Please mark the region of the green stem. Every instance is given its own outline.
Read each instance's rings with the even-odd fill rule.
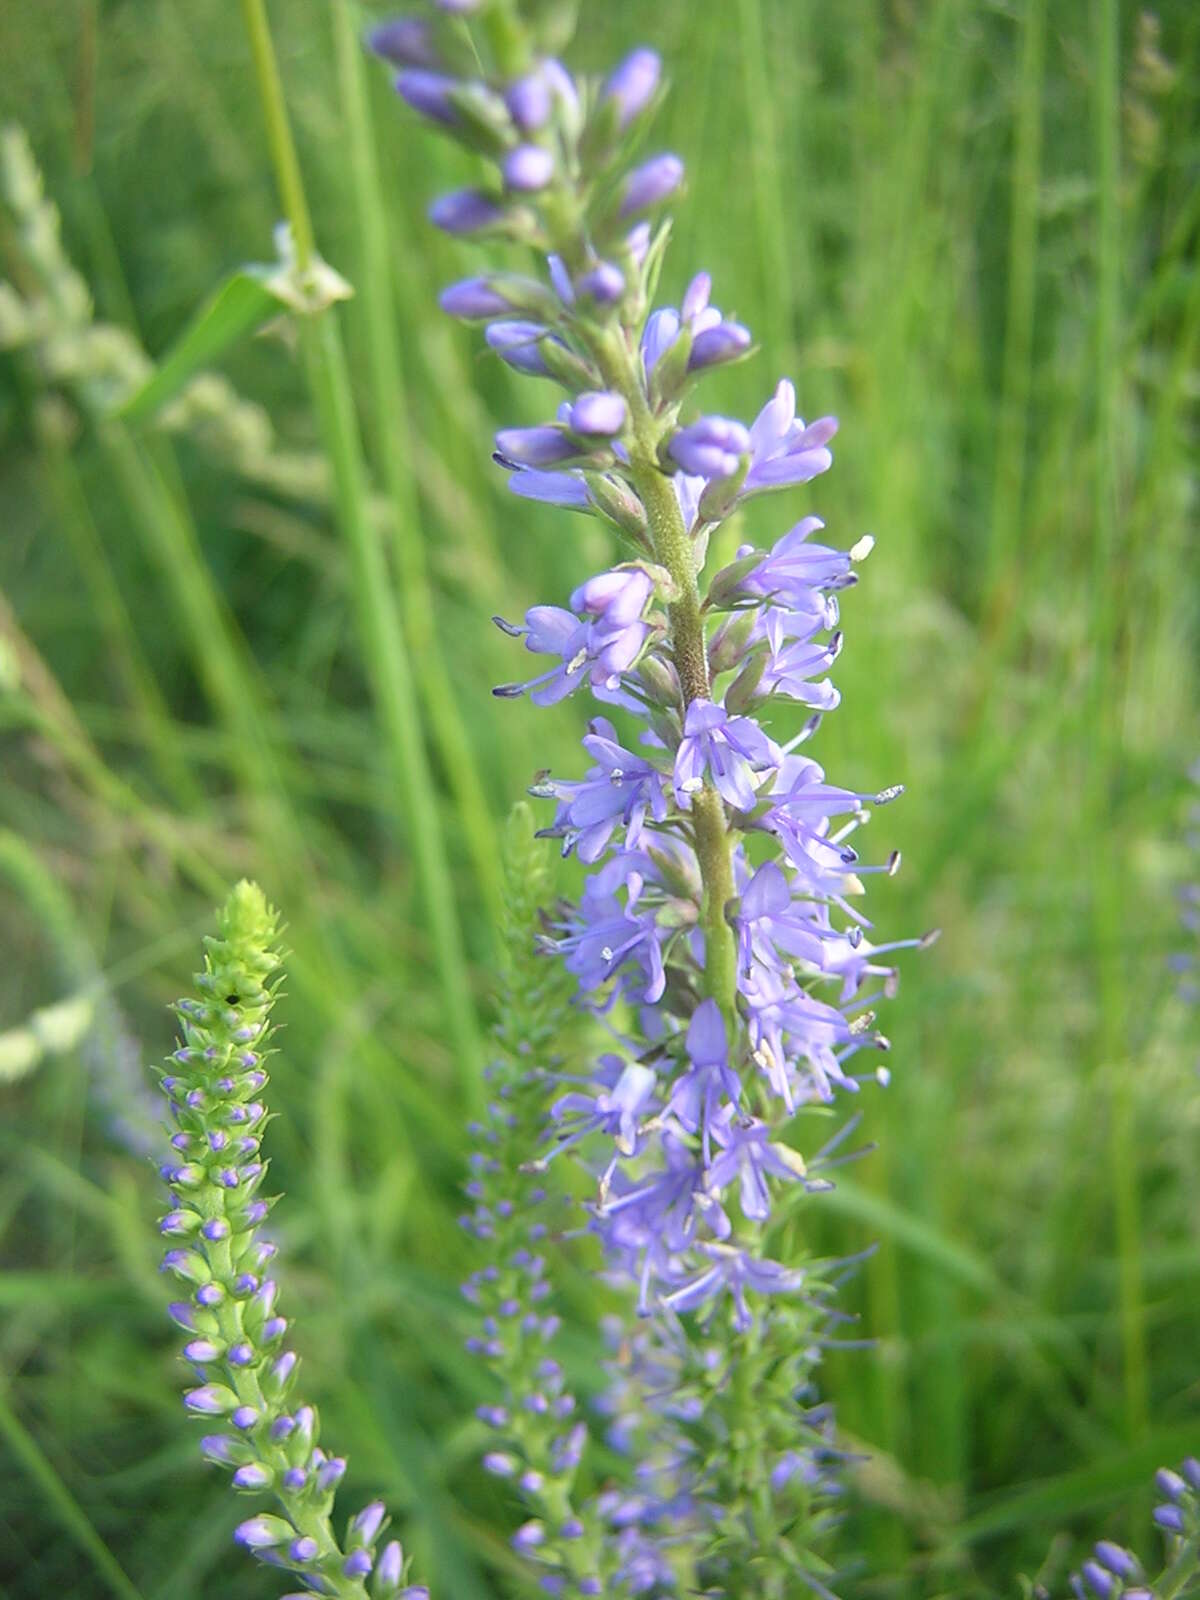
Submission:
[[[395,783],[406,801],[412,849],[429,923],[429,931],[463,1092],[469,1105],[480,1098],[480,1045],[444,843],[413,685],[413,674],[381,538],[369,512],[366,472],[344,347],[337,322],[328,313],[302,320],[301,336],[309,383],[323,438],[333,469],[338,518],[351,560],[354,599],[370,682]],[[243,0],[243,9],[281,198],[291,223],[301,271],[314,252],[312,228],[278,72],[264,0]]]
[[[671,479],[662,472],[656,458],[659,430],[642,389],[632,353],[624,340],[612,335],[595,346],[607,385],[625,397],[631,420],[630,476],[646,510],[655,560],[668,571],[677,593],[669,608],[672,650],[681,688],[683,716],[693,700],[710,698],[711,686],[695,552]],[[692,797],[694,839],[703,884],[702,925],[705,937],[707,992],[717,1001],[731,1026],[736,1024],[736,947],[725,909],[734,896],[730,835],[723,802],[711,782]]]
[[[338,0],[333,9],[335,43],[347,131],[349,167],[355,195],[361,262],[359,293],[368,334],[368,358],[375,451],[394,514],[394,551],[398,566],[404,626],[430,734],[454,799],[491,928],[499,928],[503,915],[503,891],[495,829],[471,745],[440,644],[414,480],[409,464],[413,445],[411,420],[406,411],[398,354],[399,344],[391,289],[386,213],[369,119],[369,99],[360,38],[349,0]]]
[[[271,35],[265,0],[242,0],[242,10],[254,61],[256,80],[275,172],[285,213],[291,226],[297,266],[302,275],[307,270],[315,253],[315,238]]]
[[[1176,1556],[1155,1586],[1156,1600],[1172,1600],[1184,1593],[1186,1585],[1200,1566],[1200,1533],[1193,1535],[1184,1542]]]

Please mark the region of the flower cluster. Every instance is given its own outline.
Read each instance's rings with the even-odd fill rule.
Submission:
[[[709,275],[693,276],[677,306],[652,309],[669,233],[661,208],[683,182],[683,163],[671,152],[627,160],[662,91],[658,56],[636,49],[603,81],[576,80],[556,57],[559,8],[534,6],[526,23],[507,0],[444,0],[429,14],[388,23],[371,35],[375,52],[399,67],[398,94],[435,128],[490,160],[492,180],[435,201],[431,220],[451,234],[525,242],[546,262],[544,275],[490,272],[455,283],[441,298],[451,315],[484,323],[487,346],[511,368],[566,391],[549,420],[496,434],[496,458],[517,494],[605,518],[628,547],[628,560],[580,585],[566,610],[538,605],[508,631],[554,662],[546,673],[496,691],[548,704],[587,688],[621,723],[597,717],[583,743],[593,764],[581,779],[541,778],[534,791],[558,802],[547,832],[595,869],[546,937],[577,981],[579,1002],[609,1026],[612,1047],[561,1086],[542,1163],[575,1151],[597,1179],[589,1216],[611,1274],[631,1284],[648,1326],[627,1379],[653,1395],[664,1466],[637,1510],[615,1508],[615,1524],[659,1528],[658,1555],[672,1543],[666,1527],[704,1529],[705,1465],[696,1466],[684,1435],[707,1429],[735,1475],[718,1537],[699,1536],[689,1569],[713,1589],[781,1593],[782,1571],[820,1585],[805,1547],[828,1476],[828,1419],[809,1391],[840,1266],[778,1257],[779,1226],[803,1196],[830,1187],[821,1161],[800,1152],[797,1119],[888,1074],[863,1054],[887,1050],[874,1010],[896,981],[859,903],[868,873],[895,871],[898,857],[864,866],[853,841],[872,808],[901,792],[863,793],[837,785],[798,748],[839,700],[828,674],[841,648],[837,603],[871,541],[844,552],[820,542],[821,520],[807,515],[767,549],[744,546],[702,586],[707,550],[724,523],[752,498],[809,483],[830,467],[834,418],[799,418],[792,383],[780,381],[751,424],[695,407],[697,382],[751,352],[752,334],[713,304]],[[637,1539],[616,1579],[635,1593],[666,1586],[670,1576]],[[759,1417],[746,1418],[746,1398],[778,1379]]]
[[[1178,1471],[1163,1467],[1156,1474],[1155,1485],[1159,1500],[1152,1515],[1155,1525],[1167,1538],[1167,1557],[1163,1573],[1155,1580],[1147,1578],[1135,1556],[1125,1548],[1105,1539],[1095,1545],[1091,1556],[1071,1579],[1071,1588],[1076,1600],[1155,1600],[1156,1596],[1174,1596],[1192,1592],[1188,1585],[1200,1565],[1200,1461],[1193,1457],[1184,1461]]]
[[[347,1463],[320,1448],[317,1411],[294,1396],[298,1360],[286,1346],[287,1322],[279,1313],[277,1284],[265,1273],[276,1248],[260,1234],[271,1204],[259,1194],[266,1170],[260,1147],[268,1113],[260,1096],[266,1087],[278,920],[257,887],[244,881],[234,889],[220,916],[218,937],[207,937],[204,970],[196,976],[196,997],[181,999],[175,1007],[183,1037],[162,1080],[173,1123],[172,1158],[160,1169],[174,1202],[159,1226],[171,1243],[162,1265],[186,1286],[188,1298],[171,1305],[171,1316],[188,1337],[182,1352],[195,1380],[184,1396],[188,1413],[220,1428],[201,1441],[206,1460],[231,1470],[233,1488],[246,1496],[274,1495],[278,1511],[253,1515],[239,1525],[234,1538],[262,1562],[299,1575],[306,1593],[362,1600],[428,1600],[428,1590],[407,1583],[401,1545],[393,1540],[376,1550],[386,1523],[383,1504],[372,1502],[350,1520],[344,1542],[337,1541],[331,1521],[335,1493]]]

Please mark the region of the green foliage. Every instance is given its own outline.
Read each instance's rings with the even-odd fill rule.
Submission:
[[[882,935],[943,927],[939,946],[911,965],[888,1025],[896,1044],[892,1089],[863,1095],[864,1139],[878,1145],[835,1198],[803,1208],[816,1255],[879,1247],[853,1292],[876,1351],[829,1353],[820,1380],[862,1450],[844,1541],[862,1557],[848,1600],[1013,1596],[1022,1572],[1057,1595],[1084,1542],[1107,1532],[1149,1551],[1147,1464],[1179,1454],[1196,1417],[1200,1107],[1188,1019],[1169,983],[1185,768],[1196,757],[1198,613],[1194,542],[1200,11],[1168,0],[1154,20],[1114,4],[747,0],[728,6],[620,1],[584,9],[578,60],[597,69],[642,38],[664,52],[676,84],[655,137],[690,165],[666,298],[703,265],[766,353],[719,378],[721,410],[751,415],[778,374],[795,374],[805,415],[839,412],[838,469],[787,512],[819,512],[837,543],[878,536],[860,586],[844,597],[843,713],[807,748],[847,781],[909,791],[871,825],[907,862],[878,904]],[[353,8],[271,6],[320,252],[357,290],[326,315],[345,339],[345,380],[315,413],[308,368],[280,340],[242,339],[138,436],[99,413],[165,350],[237,263],[267,257],[278,210],[245,41],[227,6],[12,0],[0,10],[7,116],[26,127],[83,291],[72,339],[0,351],[0,821],[61,891],[53,908],[8,872],[0,884],[0,1030],[103,981],[150,1060],[170,1047],[162,1012],[215,895],[248,872],[288,911],[287,1069],[277,1077],[272,1169],[307,1375],[363,1495],[378,1491],[439,1594],[474,1600],[505,1592],[510,1508],[475,1467],[483,1376],[460,1348],[471,1322],[456,1289],[473,1260],[459,1229],[469,1063],[448,1029],[446,976],[488,1017],[494,984],[499,820],[538,770],[578,771],[578,710],[493,702],[517,649],[486,622],[562,596],[611,557],[600,531],[508,497],[486,461],[493,426],[541,419],[539,397],[435,312],[436,290],[476,259],[426,226],[426,202],[472,164],[424,139],[353,52]],[[174,1340],[163,1321],[145,1163],[112,1139],[101,1079],[106,1050],[59,1055],[0,1093],[0,1367],[8,1375],[0,1465],[0,1582],[12,1600],[136,1591],[151,1600],[271,1596],[270,1576],[230,1560],[236,1508],[181,1435]],[[448,953],[427,910],[438,873],[406,787],[404,712],[411,709],[463,949]],[[582,1273],[567,1283],[570,1381],[592,1387],[599,1294]],[[46,297],[9,205],[0,219],[0,272],[24,307]],[[389,702],[388,630],[398,619],[415,687]],[[744,530],[758,543],[781,531],[779,500]],[[373,582],[396,605],[367,632]]]

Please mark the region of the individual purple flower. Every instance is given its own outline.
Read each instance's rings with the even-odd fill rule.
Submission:
[[[792,961],[800,960],[815,968],[823,967],[828,942],[836,938],[822,902],[805,895],[794,895],[786,875],[775,861],[766,861],[755,871],[743,892],[735,919],[741,968],[749,973],[757,964],[781,973],[790,969]]]
[[[662,950],[663,933],[653,908],[644,911],[637,909],[646,884],[643,874],[634,870],[626,876],[612,875],[606,868],[589,879],[576,914],[564,925],[557,947],[564,956],[566,968],[578,978],[581,990],[588,994],[600,989],[618,972],[623,972],[619,988],[640,1004],[655,1004],[662,996],[666,981]],[[641,972],[640,984],[622,970],[634,962]],[[626,865],[619,860],[611,864],[623,875]],[[617,887],[623,886],[627,897],[622,903]]]
[[[623,130],[644,111],[654,97],[661,77],[661,60],[657,53],[647,48],[639,48],[630,53],[614,70],[603,85],[602,100],[615,102],[618,114],[618,129]]]
[[[647,320],[640,346],[644,372],[649,379],[666,353],[685,329],[690,340],[688,369],[693,372],[744,353],[753,342],[749,331],[737,323],[725,319],[719,309],[710,303],[711,279],[707,273],[699,273],[690,281],[679,310],[669,307],[658,309]]]
[[[759,564],[741,580],[740,589],[743,594],[773,601],[782,608],[807,611],[811,604],[810,597],[814,591],[839,590],[857,581],[851,567],[856,555],[810,542],[810,536],[825,526],[820,518],[811,515],[797,523],[775,543]],[[860,541],[855,548],[859,560],[870,547],[869,541]],[[751,554],[751,546],[738,550],[739,557]]]
[[[520,192],[537,192],[547,187],[555,176],[555,161],[552,152],[543,146],[526,144],[517,147],[506,155],[502,164],[502,172],[507,188]]]
[[[715,1313],[723,1296],[728,1294],[733,1301],[735,1326],[740,1333],[748,1330],[754,1320],[746,1298],[748,1291],[764,1295],[791,1294],[802,1288],[806,1275],[803,1269],[790,1269],[771,1259],[754,1257],[736,1246],[715,1242],[699,1245],[697,1254],[709,1263],[702,1270],[687,1278],[664,1297],[664,1305],[676,1312],[699,1310],[711,1304],[710,1317]]]
[[[803,483],[827,470],[832,465],[832,456],[826,445],[837,430],[836,418],[826,416],[808,425],[796,417],[795,389],[789,380],[781,380],[771,400],[763,408],[750,428],[751,464],[744,485],[745,492]]]
[[[456,79],[420,68],[400,72],[395,82],[396,91],[416,112],[447,126],[454,126],[460,119],[452,99],[453,92],[459,86]]]
[[[691,1068],[675,1079],[666,1109],[688,1133],[701,1135],[705,1166],[710,1160],[712,1130],[716,1121],[738,1104],[742,1094],[741,1078],[729,1062],[725,1022],[715,1001],[706,998],[696,1009],[689,1023],[686,1038],[686,1048]]]
[[[561,1132],[554,1145],[554,1154],[595,1132],[610,1134],[618,1155],[629,1156],[636,1151],[640,1125],[647,1115],[653,1100],[657,1082],[654,1070],[638,1062],[625,1063],[619,1056],[607,1055],[601,1057],[593,1077],[598,1087],[595,1093],[570,1092],[560,1097],[551,1108],[551,1115]]]
[[[527,611],[524,628],[501,623],[508,633],[525,636],[528,651],[559,656],[562,664],[522,684],[506,686],[496,692],[506,697],[530,691],[534,704],[553,704],[575,691],[586,679],[597,697],[619,704],[621,675],[632,668],[650,631],[642,615],[653,592],[653,582],[643,570],[635,567],[602,574],[580,586],[571,596],[571,610],[539,605]]]
[[[791,1183],[804,1176],[804,1167],[798,1156],[786,1146],[773,1140],[771,1127],[757,1119],[728,1116],[713,1123],[713,1135],[722,1152],[709,1164],[708,1179],[710,1187],[717,1192],[736,1181],[739,1185],[741,1207],[744,1215],[754,1221],[765,1222],[771,1214],[771,1194],[766,1180],[769,1174]]]
[[[682,161],[675,154],[665,153],[651,158],[631,173],[626,181],[620,201],[619,214],[623,217],[629,217],[658,205],[668,198],[679,186],[685,173]]]
[[[811,681],[832,667],[842,647],[842,635],[836,633],[826,644],[817,644],[803,639],[782,641],[779,648],[769,650],[758,684],[758,692],[763,695],[777,694],[823,712],[834,710],[840,702],[840,693],[827,677],[817,682]]]
[[[580,395],[570,407],[567,417],[568,426],[577,433],[607,437],[618,435],[625,426],[628,408],[623,397],[618,394],[607,392],[588,392]]]
[[[624,825],[626,846],[638,847],[647,818],[662,823],[668,811],[662,774],[650,762],[622,747],[610,722],[597,717],[582,744],[596,763],[581,781],[546,781],[536,792],[553,795],[560,803],[551,832],[565,841],[565,850],[575,849],[581,860],[591,865],[600,858],[618,826]]]
[[[723,707],[708,700],[696,699],[687,708],[683,736],[674,763],[674,788],[679,805],[688,807],[691,796],[702,788],[708,776],[724,800],[738,811],[749,811],[755,806],[755,776],[780,765],[783,758],[778,746],[748,717],[731,716]]]
[[[477,189],[463,189],[448,193],[434,202],[429,210],[429,216],[434,225],[451,234],[464,235],[482,232],[497,225],[506,215],[504,208],[488,195]]]
[[[486,330],[485,335],[488,345],[510,366],[526,375],[549,376],[549,369],[540,348],[541,341],[549,335],[544,325],[532,321],[517,319],[507,319],[491,323]]]

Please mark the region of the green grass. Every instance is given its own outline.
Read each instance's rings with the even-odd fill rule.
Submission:
[[[575,59],[596,68],[643,38],[667,55],[676,86],[656,135],[690,164],[665,289],[703,267],[765,345],[756,362],[712,382],[713,408],[752,413],[780,373],[796,374],[804,412],[843,418],[835,470],[806,496],[754,508],[746,536],[767,538],[812,508],[843,544],[869,529],[879,544],[844,606],[843,703],[813,751],[841,781],[909,790],[871,825],[876,853],[902,846],[906,868],[874,897],[884,931],[944,930],[891,1007],[894,1085],[863,1100],[864,1136],[879,1146],[821,1212],[822,1248],[878,1248],[850,1296],[878,1350],[830,1355],[825,1377],[848,1433],[868,1450],[844,1537],[860,1563],[847,1597],[1010,1596],[1037,1573],[1056,1594],[1085,1540],[1107,1532],[1148,1552],[1149,1472],[1200,1440],[1200,1094],[1192,1020],[1173,997],[1165,959],[1177,942],[1173,886],[1197,869],[1181,845],[1186,767],[1200,750],[1195,495],[1200,14],[1183,0],[1162,4],[1157,48],[1134,7],[1102,2],[740,0],[734,5],[589,6]],[[436,290],[479,258],[426,227],[427,200],[471,165],[419,131],[353,50],[354,8],[270,5],[316,245],[358,290],[295,352],[273,339],[243,341],[221,370],[271,417],[276,455],[215,445],[212,425],[155,433],[65,409],[27,361],[0,355],[0,1030],[106,979],[95,1042],[0,1090],[0,1588],[15,1600],[56,1593],[176,1600],[277,1594],[228,1544],[238,1507],[198,1462],[178,1405],[179,1371],[155,1265],[155,1178],[108,1129],[129,1039],[154,1062],[212,904],[236,875],[251,872],[285,910],[292,953],[272,1135],[288,1293],[309,1381],[359,1494],[383,1493],[440,1594],[474,1600],[504,1592],[507,1509],[476,1467],[478,1375],[462,1351],[460,1200],[474,1012],[486,1023],[495,943],[495,827],[538,768],[575,771],[582,707],[495,703],[488,688],[519,670],[489,616],[556,599],[608,558],[601,529],[510,498],[487,460],[494,425],[541,417],[550,397],[479,356],[479,339],[436,315]],[[26,126],[98,312],[160,355],[226,272],[267,256],[280,202],[237,7],[11,1],[0,13],[6,117]],[[595,1291],[584,1274],[567,1284],[571,1353],[586,1386],[595,1361]],[[18,276],[11,233],[0,222],[0,276]]]

